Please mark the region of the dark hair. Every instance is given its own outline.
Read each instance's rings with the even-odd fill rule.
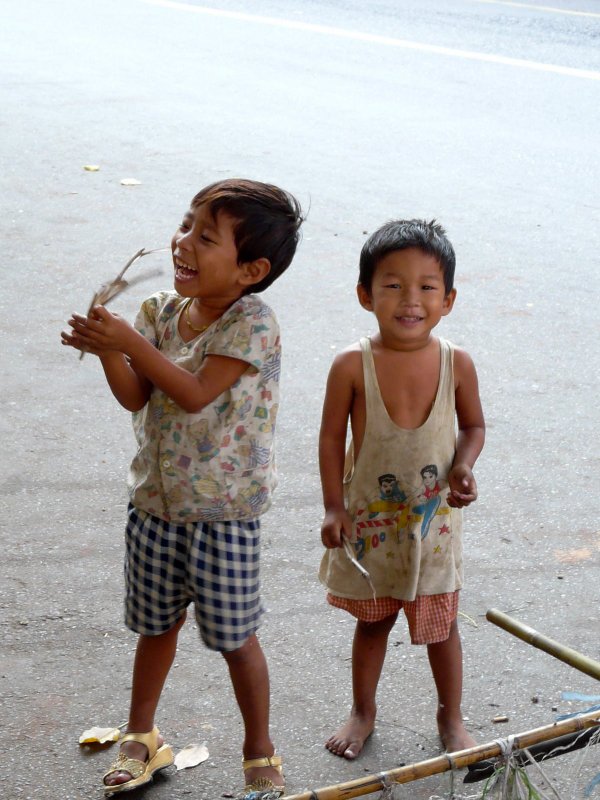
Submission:
[[[267,257],[271,266],[269,274],[258,283],[249,287],[248,292],[262,292],[285,271],[293,259],[300,236],[299,229],[303,219],[300,204],[293,195],[273,185],[246,179],[232,178],[213,183],[203,188],[192,200],[192,208],[206,204],[214,219],[220,211],[234,218],[234,238],[240,264]]]
[[[385,480],[386,483],[387,482],[397,482],[397,477],[393,474],[387,473],[389,474],[384,474],[378,477],[378,481],[381,486]]]
[[[430,464],[432,465],[427,465],[420,470],[420,473],[423,478],[425,474],[426,473],[430,473],[434,475],[437,479],[438,473],[438,469],[436,465],[434,464]]]
[[[392,220],[383,225],[368,238],[362,248],[359,265],[359,283],[370,293],[373,277],[378,264],[388,253],[413,247],[438,258],[444,277],[445,295],[449,294],[453,287],[455,266],[455,253],[443,227],[433,219],[430,223],[425,220],[413,219],[409,220]]]

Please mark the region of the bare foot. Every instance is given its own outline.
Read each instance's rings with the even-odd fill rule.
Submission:
[[[464,725],[461,717],[447,719],[441,708],[437,714],[438,729],[441,740],[446,752],[451,753],[466,749],[472,748],[477,744],[473,737],[469,734]]]
[[[120,752],[132,759],[138,760],[145,763],[148,759],[149,754],[146,746],[138,742],[128,741],[122,744],[120,748]],[[114,786],[123,784],[133,779],[133,776],[128,771],[116,769],[110,772],[104,777],[104,784],[108,786]],[[160,734],[157,741],[157,746],[160,747],[165,743],[163,738]]]
[[[372,733],[374,729],[374,717],[370,716],[366,717],[352,712],[349,718],[326,742],[325,747],[332,753],[350,760],[357,758],[361,751],[367,739]]]

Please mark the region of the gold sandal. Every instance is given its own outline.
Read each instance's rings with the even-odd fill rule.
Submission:
[[[171,747],[165,743],[159,747],[158,742],[159,731],[156,726],[149,733],[127,733],[121,738],[120,742],[134,741],[143,745],[148,749],[148,757],[147,761],[129,758],[125,753],[120,752],[116,760],[103,777],[104,791],[105,795],[132,790],[152,781],[154,773],[174,764],[174,756]],[[104,778],[116,772],[127,772],[132,776],[130,780],[117,784],[107,785]]]
[[[274,784],[269,778],[261,777],[255,779],[252,783],[246,785],[242,796],[243,800],[276,800],[284,794],[285,790],[285,784],[281,785]],[[243,760],[242,767],[244,771],[254,767],[270,767],[274,768],[283,776],[281,756],[275,754],[270,757],[265,756],[251,759]]]

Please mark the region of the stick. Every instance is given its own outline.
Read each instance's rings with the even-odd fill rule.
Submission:
[[[157,248],[150,250],[146,250],[142,248],[135,253],[126,263],[117,276],[111,281],[102,284],[94,294],[88,308],[87,315],[88,317],[94,306],[98,304],[105,305],[130,286],[155,276],[161,273],[160,269],[151,271],[139,276],[129,281],[124,280],[123,275],[139,258],[152,253],[168,250],[170,248]],[[83,359],[86,351],[82,350],[79,357],[79,360]]]
[[[373,595],[374,604],[376,604],[376,592],[369,573],[358,561],[355,557],[352,547],[346,536],[342,532],[342,541],[345,552],[348,558],[367,582]]]
[[[402,784],[455,769],[459,769],[482,760],[500,756],[503,750],[502,743],[495,741],[468,749],[447,754],[431,759],[351,781],[298,794],[286,796],[286,800],[342,800],[365,795],[379,791],[391,782]],[[568,720],[521,733],[513,737],[513,749],[518,750],[527,748],[534,744],[565,734],[600,725],[600,709]]]
[[[491,622],[531,645],[548,653],[554,657],[568,664],[578,670],[600,681],[600,663],[576,651],[571,648],[541,634],[532,628],[496,609],[489,609],[485,617]]]

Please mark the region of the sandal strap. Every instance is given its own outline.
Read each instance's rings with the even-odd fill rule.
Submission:
[[[145,733],[129,732],[122,736],[120,740],[120,744],[128,741],[132,741],[144,745],[148,750],[148,761],[150,761],[155,755],[158,749],[158,742],[159,730],[156,726],[150,731]]]
[[[242,766],[243,770],[262,767],[271,767],[276,769],[281,775],[283,762],[281,756],[274,754],[270,757],[266,756],[242,760]]]

